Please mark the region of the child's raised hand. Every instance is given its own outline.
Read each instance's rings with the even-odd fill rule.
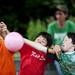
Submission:
[[[5,23],[4,22],[0,22],[0,32],[4,32],[7,31],[7,27]]]
[[[49,48],[48,51],[48,53],[55,54],[55,51],[53,49]]]
[[[9,32],[8,28],[7,30],[7,25],[3,22],[1,20],[0,25],[0,34],[4,39],[5,37]]]
[[[59,45],[55,45],[53,49],[55,52],[55,53],[59,59],[59,55],[61,51],[61,49]]]

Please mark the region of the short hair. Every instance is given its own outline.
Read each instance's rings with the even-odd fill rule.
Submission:
[[[58,5],[56,6],[55,6],[53,10],[54,14],[55,14],[56,11],[60,11],[63,12],[63,13],[68,15],[68,17],[65,19],[67,20],[69,16],[69,10],[68,9],[66,5]],[[54,18],[56,19],[55,15]]]
[[[63,5],[59,5],[55,7],[55,11],[59,11],[57,10],[64,12],[62,13],[68,14],[69,10],[68,10],[67,6]]]
[[[67,36],[72,39],[72,43],[75,44],[75,32],[70,32],[66,34],[68,35]]]
[[[50,47],[52,46],[53,40],[51,35],[46,32],[42,32],[38,33],[38,34],[35,39],[40,36],[43,36],[47,41],[47,46]]]

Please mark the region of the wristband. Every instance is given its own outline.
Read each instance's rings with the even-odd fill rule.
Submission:
[[[47,53],[51,53],[49,51],[53,49],[49,48],[47,48]]]

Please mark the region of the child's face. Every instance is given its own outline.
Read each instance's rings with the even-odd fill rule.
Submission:
[[[64,39],[62,47],[62,50],[66,52],[71,50],[71,49],[73,46],[72,39],[67,36],[64,38]]]
[[[61,11],[56,11],[55,16],[58,21],[65,20],[67,16],[66,14],[65,14]]]
[[[47,42],[46,38],[45,38],[41,35],[39,36],[35,39],[35,42],[39,43],[44,46],[48,45],[47,44]]]

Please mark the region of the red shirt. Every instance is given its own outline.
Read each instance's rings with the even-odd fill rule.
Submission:
[[[26,44],[25,43],[23,47],[20,51],[21,57],[20,70],[19,75],[44,75],[44,71],[46,63],[46,54],[40,51],[39,51],[32,47]]]

